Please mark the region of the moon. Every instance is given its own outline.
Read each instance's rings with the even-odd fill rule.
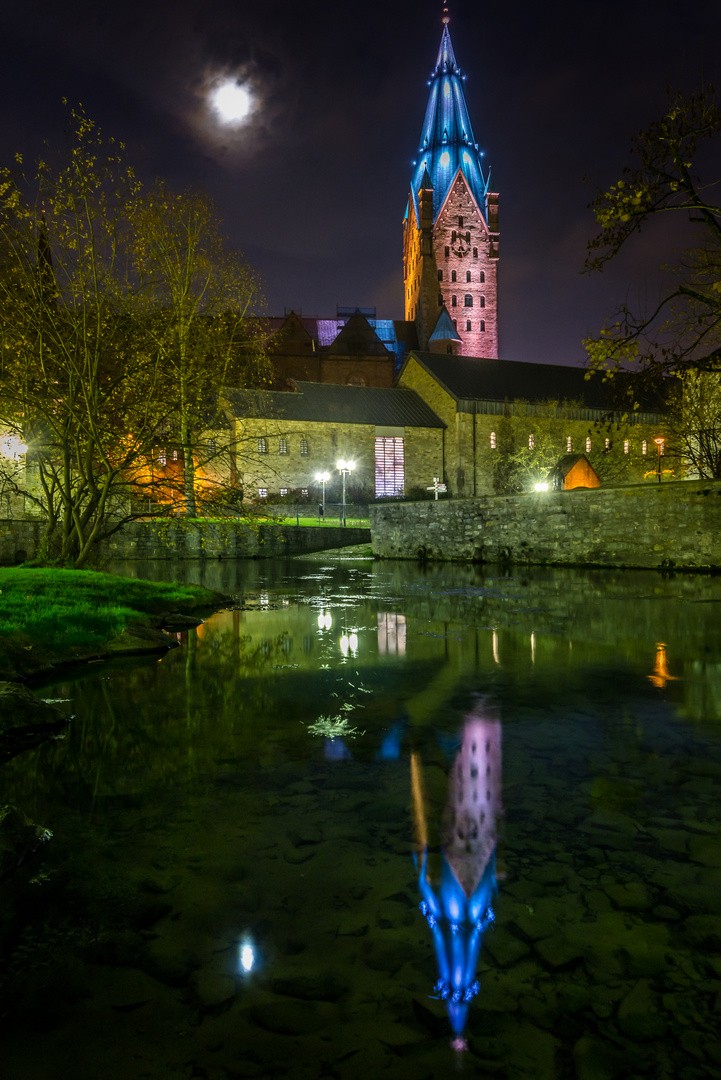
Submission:
[[[222,122],[228,124],[233,124],[245,120],[251,110],[253,102],[252,97],[246,89],[233,80],[226,80],[215,89],[211,96],[211,101]]]

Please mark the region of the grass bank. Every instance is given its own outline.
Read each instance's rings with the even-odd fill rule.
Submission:
[[[218,605],[219,595],[200,586],[139,580],[94,571],[20,567],[16,568],[0,568],[0,676],[31,671],[98,650],[133,624],[153,625],[165,614],[193,612]]]

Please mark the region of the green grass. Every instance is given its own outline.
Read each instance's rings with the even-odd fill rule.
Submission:
[[[148,617],[173,608],[209,605],[218,599],[216,595],[197,586],[172,583],[157,583],[90,571],[16,567],[0,569],[0,654],[8,654],[19,648],[45,649],[53,652],[101,645],[118,635],[130,623],[147,621]]]

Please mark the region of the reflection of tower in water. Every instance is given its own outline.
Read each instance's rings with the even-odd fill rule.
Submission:
[[[416,828],[420,851],[419,886],[423,899],[419,907],[432,932],[439,973],[434,989],[436,996],[445,1002],[454,1035],[452,1044],[455,1050],[465,1050],[464,1030],[469,1003],[479,991],[480,985],[475,976],[483,935],[494,918],[491,902],[496,889],[495,856],[498,816],[501,811],[501,725],[498,719],[487,713],[484,705],[479,705],[474,714],[466,719],[461,736],[461,744],[449,776],[449,787],[441,831],[441,881],[434,885],[428,877],[428,835],[418,755],[412,755],[411,768]]]
[[[496,846],[496,821],[501,809],[501,722],[495,719],[469,719],[464,725],[461,745],[449,778],[449,791],[441,838],[444,854],[465,894],[469,899],[478,886]]]

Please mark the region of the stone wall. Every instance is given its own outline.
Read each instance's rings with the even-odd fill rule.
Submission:
[[[370,508],[373,551],[378,557],[543,565],[570,565],[694,569],[721,568],[721,481],[684,481],[658,484],[649,482],[630,486],[506,497],[502,496],[412,504],[379,505]]]
[[[136,521],[129,524],[97,547],[100,560],[121,559],[278,558],[371,542],[369,529],[337,526],[307,527],[275,525],[263,525],[255,529],[238,522],[212,523],[197,527],[175,522]],[[42,532],[42,522],[36,520],[0,521],[0,564],[9,565],[33,558]]]

